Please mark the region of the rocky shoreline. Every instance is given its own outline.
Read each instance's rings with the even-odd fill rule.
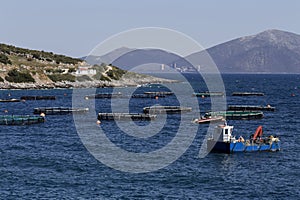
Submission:
[[[165,83],[175,83],[180,81],[174,80],[165,79],[154,77],[144,77],[146,78],[141,78],[136,80],[132,79],[124,79],[108,81],[87,81],[81,82],[77,81],[73,82],[66,81],[60,82],[50,82],[22,83],[13,83],[5,81],[6,82],[0,82],[0,89],[48,89],[69,88],[90,88],[111,87],[116,87],[137,86],[146,84]]]

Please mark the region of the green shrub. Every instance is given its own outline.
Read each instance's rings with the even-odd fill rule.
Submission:
[[[0,54],[0,63],[7,64],[12,64],[8,57],[5,55],[4,54]]]
[[[53,73],[53,69],[49,68],[47,68],[45,69],[46,73]]]
[[[16,69],[13,69],[9,71],[7,76],[5,78],[7,81],[17,83],[21,83],[32,82],[34,83],[35,81],[31,75],[30,75],[29,71],[20,72]]]
[[[108,71],[107,74],[111,79],[118,80],[127,72],[123,70],[116,67],[113,67],[112,70]]]
[[[80,82],[91,81],[93,80],[88,76],[86,75],[81,75],[83,76],[78,76],[76,80]]]
[[[68,72],[71,73],[76,72],[76,69],[74,68],[69,68]]]
[[[101,81],[109,81],[110,82],[112,80],[107,77],[102,75],[100,78]]]
[[[1,76],[0,78],[0,82],[4,82],[4,80]]]
[[[76,77],[70,74],[53,74],[51,75],[47,75],[52,81],[57,82],[66,81],[75,82],[76,78]]]

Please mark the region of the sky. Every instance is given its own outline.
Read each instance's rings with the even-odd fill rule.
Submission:
[[[224,1],[218,0],[104,0],[79,0],[75,1],[69,0],[28,0],[24,1],[18,0],[0,0],[1,5],[0,18],[0,43],[4,43],[27,48],[49,51],[74,57],[81,57],[87,55],[100,43],[111,36],[130,29],[146,27],[160,27],[175,30],[183,33],[194,39],[205,48],[207,48],[235,38],[258,33],[268,29],[278,29],[295,33],[300,35],[300,1],[296,0],[246,0],[242,1],[236,0],[228,0]]]

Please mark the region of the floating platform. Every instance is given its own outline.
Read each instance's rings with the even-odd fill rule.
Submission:
[[[264,117],[263,112],[259,111],[218,111],[216,112],[209,112],[204,115],[205,118],[214,117],[218,117],[220,116],[226,118],[224,119],[233,120],[243,120],[260,119]]]
[[[130,120],[139,121],[137,120],[143,121],[147,121],[154,120],[156,117],[156,115],[145,114],[135,113],[98,113],[98,120]]]
[[[254,92],[234,92],[233,91],[232,96],[264,96],[264,93]]]
[[[191,112],[192,110],[192,108],[190,107],[171,106],[153,106],[149,107],[145,107],[143,108],[143,112],[147,114],[159,114],[164,113],[171,114],[187,112]]]
[[[22,100],[18,99],[0,99],[0,102],[6,103],[9,102],[19,102]]]
[[[173,92],[163,91],[158,91],[154,92],[144,92],[144,94],[149,95],[163,95],[167,96],[174,95],[174,93]]]
[[[56,96],[23,96],[19,99],[24,100],[56,100]]]
[[[229,105],[228,108],[228,110],[233,111],[254,111],[258,110],[267,111],[275,111],[275,107],[271,107],[270,105],[264,106],[259,106],[243,105]]]
[[[263,132],[262,130],[262,126],[259,126],[254,134],[251,135],[249,139],[245,139],[241,136],[237,139],[232,135],[233,130],[233,126],[229,126],[225,123],[224,125],[220,125],[216,126],[213,134],[207,141],[207,148],[208,152],[230,153],[239,152],[246,152],[269,151],[280,151],[280,142],[279,138],[271,135],[266,137],[262,137]]]
[[[43,123],[45,120],[45,118],[41,116],[22,115],[21,115],[0,115],[0,125],[28,125],[32,124]]]
[[[192,96],[201,97],[205,97],[220,96],[224,96],[224,93],[222,92],[196,92],[192,94],[194,95]]]
[[[110,98],[120,98],[122,97],[122,93],[97,93],[99,94],[89,95],[85,96],[85,98],[86,100],[91,99],[95,99]]]
[[[60,107],[42,107],[38,108],[34,108],[34,114],[39,114],[43,113],[47,115],[57,115],[78,113],[78,114],[87,112],[90,110],[87,108],[78,108]]]
[[[134,94],[130,97],[133,98],[153,98],[154,99],[159,98],[163,98],[166,96],[162,94]]]

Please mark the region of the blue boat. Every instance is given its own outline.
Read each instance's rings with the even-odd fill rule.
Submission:
[[[269,151],[280,151],[280,142],[279,138],[271,135],[266,137],[262,137],[263,131],[261,126],[258,127],[255,133],[250,136],[250,139],[245,140],[241,135],[237,140],[232,134],[233,126],[229,126],[225,121],[224,125],[220,125],[216,126],[212,137],[207,140],[207,148],[208,152],[230,153],[239,152],[246,152]]]

